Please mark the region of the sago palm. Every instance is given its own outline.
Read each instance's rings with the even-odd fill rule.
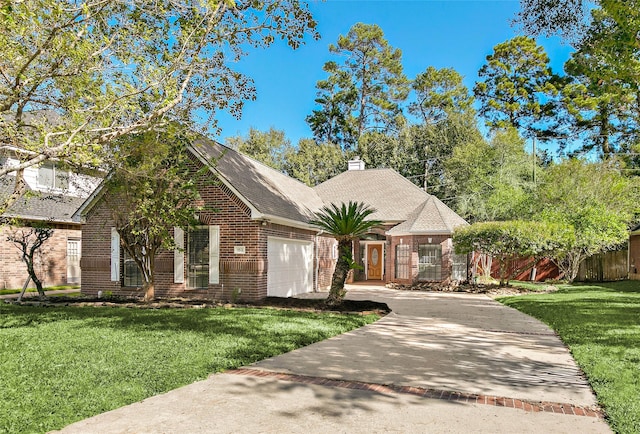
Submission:
[[[327,302],[331,305],[340,304],[346,293],[344,288],[349,270],[354,268],[352,249],[352,241],[364,235],[372,229],[380,225],[381,221],[366,219],[376,211],[363,203],[349,201],[348,205],[343,203],[339,206],[335,204],[325,206],[315,214],[315,219],[310,222],[328,234],[336,238],[338,242],[338,257]]]

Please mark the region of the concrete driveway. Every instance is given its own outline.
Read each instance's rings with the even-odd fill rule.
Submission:
[[[534,319],[497,303],[484,295],[408,292],[359,285],[350,287],[348,298],[385,301],[394,312],[374,324],[238,370],[212,376],[208,379],[71,425],[60,431],[64,433],[107,432],[111,433],[246,432],[303,432],[307,433],[342,432],[371,432],[604,433],[611,432],[599,412],[591,390],[565,347],[547,326]]]

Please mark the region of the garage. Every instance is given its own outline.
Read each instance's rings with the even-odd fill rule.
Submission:
[[[279,238],[269,237],[267,241],[267,257],[268,261],[267,282],[267,296],[288,297],[299,294],[313,291],[313,242]]]

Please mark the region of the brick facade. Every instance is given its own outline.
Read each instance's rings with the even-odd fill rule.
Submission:
[[[220,284],[209,284],[206,289],[187,289],[187,263],[185,259],[185,283],[174,283],[174,252],[163,251],[159,253],[156,262],[155,293],[157,297],[164,298],[169,297],[206,298],[220,300],[257,300],[267,296],[267,237],[275,237],[315,242],[316,232],[251,219],[251,210],[228,188],[223,183],[200,183],[199,189],[205,208],[197,214],[201,225],[218,225],[220,229]],[[83,245],[82,260],[83,278],[82,293],[94,295],[99,291],[125,295],[142,295],[140,288],[123,288],[122,279],[118,282],[111,282],[110,259],[110,236],[113,223],[108,206],[101,201],[88,213],[83,230]],[[325,273],[319,273],[321,285],[325,285],[326,277]],[[244,254],[235,253],[235,247],[244,247]],[[122,257],[119,276],[123,275]],[[320,242],[318,246],[324,246],[327,242]],[[314,256],[314,267],[318,264]],[[325,247],[320,254],[325,255]]]
[[[55,225],[53,236],[44,243],[39,253],[36,253],[36,272],[45,287],[68,284],[67,267],[67,241],[72,240],[80,240],[81,236],[80,227],[75,225]],[[21,251],[15,244],[7,240],[7,236],[17,230],[24,229],[6,226],[1,226],[0,231],[0,289],[21,289],[28,275],[25,264],[22,260]],[[35,287],[32,281],[28,287]]]

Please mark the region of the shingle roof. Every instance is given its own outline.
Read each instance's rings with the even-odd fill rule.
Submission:
[[[207,140],[199,140],[193,146],[194,150],[207,160],[217,159],[213,166],[214,170],[230,185],[256,210],[263,215],[283,218],[300,222],[307,223],[313,216],[314,212],[318,210],[323,206],[323,202],[313,189],[301,182],[285,175],[251,158],[223,145]]]
[[[62,194],[41,193],[32,191],[27,186],[27,192],[9,207],[2,216],[6,218],[17,218],[28,220],[47,221],[61,223],[73,223],[72,216],[83,203],[85,198],[67,196]],[[15,177],[11,176],[0,178],[0,201],[3,201],[11,195],[15,181]]]
[[[338,203],[352,201],[362,202],[377,210],[370,218],[381,220],[385,222],[401,222],[390,230],[388,234],[413,233],[451,233],[455,227],[467,223],[451,209],[435,197],[425,192],[392,169],[368,169],[347,171],[315,187],[316,191],[325,203]]]
[[[372,218],[388,222],[398,222],[406,220],[409,214],[428,199],[429,195],[392,169],[369,169],[365,170],[352,170],[346,171],[328,180],[314,188],[325,203],[338,203],[352,201],[362,202],[377,210]]]
[[[426,201],[415,209],[408,217],[406,221],[394,227],[387,232],[390,235],[435,233],[450,234],[458,226],[468,225],[468,223],[433,195]]]

